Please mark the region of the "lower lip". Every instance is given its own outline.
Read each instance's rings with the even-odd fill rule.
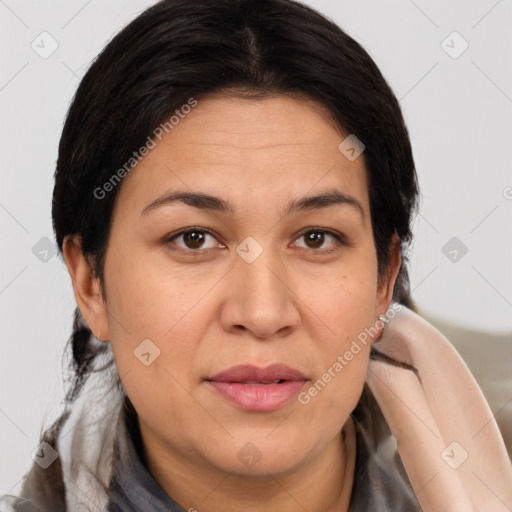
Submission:
[[[276,410],[294,397],[304,385],[307,381],[286,381],[282,383],[262,385],[237,383],[231,382],[207,381],[212,387],[229,401],[242,409],[254,411],[269,411]]]

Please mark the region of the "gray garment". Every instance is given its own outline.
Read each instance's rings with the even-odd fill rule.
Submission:
[[[166,494],[147,469],[142,459],[140,447],[138,452],[135,446],[139,444],[140,439],[136,422],[123,408],[118,420],[116,441],[114,450],[115,456],[114,469],[109,489],[110,501],[107,508],[108,512],[186,512]]]
[[[350,512],[422,512],[396,450],[396,443],[369,389],[366,385],[358,405],[352,414],[356,428],[357,447],[354,483],[351,500]],[[110,502],[108,508],[109,512],[187,512],[170,498],[150,474],[143,461],[140,436],[136,419],[125,408],[119,417],[117,428],[118,435],[116,441],[114,471],[110,487]]]

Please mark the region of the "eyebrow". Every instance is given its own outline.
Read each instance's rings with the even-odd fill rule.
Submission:
[[[145,215],[158,208],[177,202],[181,202],[187,205],[206,211],[214,211],[222,213],[234,215],[236,211],[236,207],[231,201],[216,197],[206,193],[185,191],[177,191],[161,196],[144,208],[141,215]],[[283,216],[287,216],[295,212],[318,210],[335,205],[347,205],[355,209],[360,215],[363,221],[365,217],[364,211],[359,201],[355,198],[337,189],[330,189],[316,195],[300,198],[289,202]]]

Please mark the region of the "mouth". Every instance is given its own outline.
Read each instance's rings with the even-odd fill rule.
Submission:
[[[282,364],[274,364],[264,368],[248,365],[241,365],[233,367],[210,378],[206,379],[206,383],[217,393],[230,403],[242,409],[262,412],[276,410],[291,400],[300,390],[308,380],[301,372]]]

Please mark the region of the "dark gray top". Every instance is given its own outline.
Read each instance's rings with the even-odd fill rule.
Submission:
[[[357,443],[354,482],[349,512],[422,512],[396,450],[396,443],[369,389],[366,385],[358,405],[351,415],[355,422]],[[117,429],[114,470],[110,488],[110,502],[107,509],[111,512],[187,512],[169,497],[152,476],[145,465],[140,434],[136,417],[128,405],[120,414]]]

